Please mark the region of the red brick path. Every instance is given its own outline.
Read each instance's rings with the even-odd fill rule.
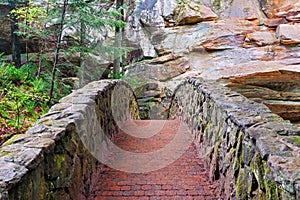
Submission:
[[[174,162],[164,168],[154,171],[143,173],[130,173],[116,170],[109,167],[104,167],[100,175],[98,185],[93,190],[89,197],[89,199],[103,200],[108,199],[116,200],[121,199],[129,199],[131,200],[138,199],[195,199],[208,200],[217,199],[218,193],[218,185],[212,185],[208,180],[208,170],[205,169],[204,161],[197,158],[195,145],[192,143],[182,156]],[[161,130],[160,129],[154,130],[158,133],[148,138],[138,138],[125,134],[123,130],[118,134],[114,143],[121,148],[133,152],[152,152],[161,148],[172,140],[178,132],[178,121],[172,120],[174,121],[166,121]],[[135,121],[141,127],[132,129],[133,132],[138,131],[146,133],[162,125],[162,121],[152,121],[150,127],[145,126],[151,121]],[[129,127],[125,132],[131,129]],[[159,162],[163,162],[163,160],[159,160]]]

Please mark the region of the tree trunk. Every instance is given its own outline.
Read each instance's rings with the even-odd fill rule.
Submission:
[[[12,59],[16,67],[19,68],[21,65],[21,46],[19,37],[16,33],[17,30],[18,32],[18,26],[17,22],[18,22],[15,15],[14,14],[10,14],[11,35],[11,39],[12,55]],[[17,0],[10,0],[9,2],[10,10],[12,10],[16,8],[17,4]]]
[[[64,21],[65,19],[68,2],[68,0],[64,0],[63,8],[61,16],[61,20],[59,28],[59,30],[56,43],[56,49],[55,54],[54,61],[52,69],[51,84],[50,90],[49,93],[49,98],[50,96],[49,103],[50,103],[53,97],[54,84],[55,82],[57,68],[59,56],[59,54],[61,47],[62,36],[64,23],[65,23]]]
[[[121,58],[121,56],[116,54],[118,54],[116,51],[115,56],[113,68],[113,74],[114,78],[118,78],[120,74]],[[122,28],[116,27],[115,32],[115,48],[117,48],[121,47],[122,37]],[[116,3],[116,9],[119,9],[122,5],[123,7],[123,0],[117,0]],[[122,16],[120,16],[119,20],[123,20],[123,15],[124,17],[123,11],[123,9],[121,12]]]
[[[84,23],[81,19],[80,24],[80,46],[83,47],[85,46],[85,40],[86,28]],[[81,66],[83,62],[84,57],[84,53],[82,49],[81,48],[80,53],[79,67],[81,67]]]

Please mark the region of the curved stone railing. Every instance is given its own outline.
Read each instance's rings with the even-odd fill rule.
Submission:
[[[48,113],[41,118],[38,123],[24,134],[16,135],[9,140],[0,147],[0,199],[85,199],[92,185],[97,181],[93,174],[101,169],[98,164],[98,160],[94,156],[99,154],[99,147],[105,148],[105,139],[104,134],[108,134],[112,140],[117,129],[117,121],[129,120],[133,118],[138,118],[138,109],[135,97],[130,87],[124,81],[97,81],[89,84],[83,88],[75,91],[71,94],[61,99],[59,103],[53,106]]]
[[[210,170],[209,174],[212,181],[221,181],[222,195],[226,199],[300,199],[300,129],[271,112],[266,106],[254,102],[216,82],[210,83],[195,79],[192,79],[182,84],[176,89],[170,109],[170,117],[178,116],[190,126],[196,139],[195,143],[197,147],[199,156],[207,159],[208,166]]]

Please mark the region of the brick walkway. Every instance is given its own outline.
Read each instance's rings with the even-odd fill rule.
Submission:
[[[140,173],[133,173],[120,171],[109,167],[104,167],[98,179],[99,183],[93,190],[92,194],[90,194],[89,199],[103,200],[108,199],[116,200],[121,199],[194,199],[208,200],[215,199],[218,195],[218,186],[210,184],[208,180],[208,172],[205,168],[204,162],[197,158],[195,144],[190,144],[181,156],[174,162],[163,168],[154,171],[148,170],[150,172]],[[117,136],[114,142],[119,147],[131,152],[155,152],[169,143],[179,134],[179,124],[177,120],[169,121],[134,121],[139,127],[135,127],[131,125],[125,126],[125,130],[120,132]],[[158,155],[157,163],[162,163],[167,161]],[[176,150],[174,149],[167,151],[171,158]],[[129,161],[126,166],[131,165],[136,167],[135,161]],[[115,159],[121,159],[123,155],[118,155],[117,157],[111,156]],[[139,133],[140,138],[132,136]],[[123,133],[131,131],[130,135]],[[182,144],[178,143],[177,146],[182,146],[185,141]],[[126,163],[126,158],[121,161]],[[151,132],[157,133],[154,136]],[[154,162],[149,166],[153,166]],[[161,130],[159,127],[163,127]],[[183,139],[179,137],[181,141]]]

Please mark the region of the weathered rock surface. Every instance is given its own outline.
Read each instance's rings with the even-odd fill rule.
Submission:
[[[147,80],[163,81],[164,82],[186,72],[189,68],[189,64],[186,60],[185,58],[180,58],[178,59],[169,61],[162,64],[152,64],[147,62],[143,62],[135,64],[128,66],[126,74],[126,78],[134,80],[142,84],[145,82],[139,82],[142,80],[146,81]]]
[[[287,18],[288,20],[293,18],[293,16],[297,16],[299,14],[298,11],[300,11],[300,4],[298,0],[279,0],[281,1],[275,0],[270,0],[268,1],[262,1],[262,6],[264,11],[269,18],[277,18],[275,17],[283,18]]]
[[[276,31],[277,36],[282,44],[299,44],[300,42],[300,25],[294,25],[282,24],[280,25],[279,25]]]
[[[159,55],[162,55],[170,53],[181,53],[186,52],[190,49],[189,48],[193,46],[203,38],[209,31],[210,30],[209,23],[202,23],[189,27],[185,27],[167,28],[162,31],[157,33],[158,34],[154,34],[151,41]]]
[[[230,1],[224,0],[202,0],[204,1],[200,1],[214,10],[218,15],[219,17],[223,19],[228,18],[237,18],[253,20],[257,19],[260,21],[264,21],[265,17],[265,16],[260,7],[260,2],[257,0],[250,0],[252,1],[244,0],[234,0]]]

